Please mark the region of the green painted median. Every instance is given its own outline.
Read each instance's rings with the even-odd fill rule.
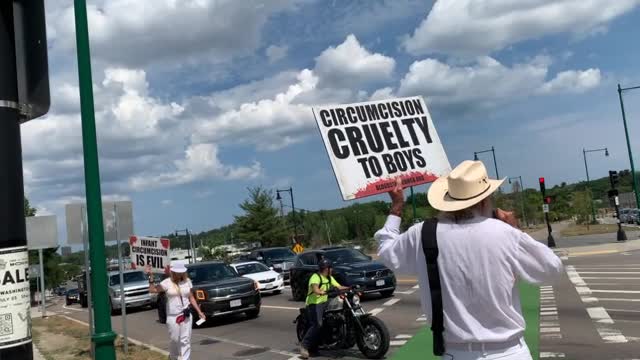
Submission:
[[[539,312],[540,304],[539,287],[527,284],[520,284],[520,290],[522,310],[526,322],[525,339],[534,359],[539,359]],[[438,359],[432,352],[432,338],[430,329],[426,328],[417,334],[405,345],[401,348],[391,357],[393,360]]]

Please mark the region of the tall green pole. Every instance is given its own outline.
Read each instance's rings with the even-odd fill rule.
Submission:
[[[636,207],[640,209],[640,194],[638,191],[637,186],[636,175],[633,158],[629,135],[624,106],[622,94],[623,89],[621,87],[618,83],[618,91],[623,121],[626,139],[627,146],[631,169],[633,185],[632,186],[635,195],[636,203]],[[639,86],[635,88],[640,88]]]
[[[83,148],[88,226],[89,231],[92,295],[95,318],[95,332],[92,338],[95,348],[95,359],[100,360],[116,360],[114,344],[116,334],[112,331],[110,311],[108,302],[107,277],[105,257],[105,247],[100,184],[100,180],[93,98],[91,67],[86,5],[86,0],[74,0],[77,54],[81,109]]]

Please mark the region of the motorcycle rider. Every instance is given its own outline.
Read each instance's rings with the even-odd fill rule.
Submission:
[[[318,266],[318,272],[312,275],[308,284],[308,294],[306,299],[307,313],[307,318],[309,322],[309,327],[302,341],[300,352],[302,359],[306,359],[313,353],[317,351],[323,320],[323,315],[327,305],[328,297],[327,292],[332,288],[337,288],[341,290],[350,289],[340,285],[331,275],[332,262],[328,259],[320,259]]]

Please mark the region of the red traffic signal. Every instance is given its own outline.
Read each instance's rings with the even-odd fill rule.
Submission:
[[[542,184],[546,183],[545,182],[545,178],[544,177],[540,177],[539,179],[539,183]]]
[[[547,204],[551,204],[552,200],[553,199],[549,196],[546,196],[544,199],[544,203]]]
[[[541,192],[544,198],[546,190],[545,183],[545,179],[544,177],[540,177],[539,180],[539,184]]]

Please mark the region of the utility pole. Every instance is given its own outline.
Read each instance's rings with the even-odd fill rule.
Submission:
[[[91,286],[95,318],[95,332],[92,336],[92,342],[95,347],[95,359],[100,360],[116,360],[114,341],[116,336],[111,327],[106,265],[105,260],[105,247],[99,167],[92,78],[86,0],[74,0],[77,57],[79,81],[85,180],[91,270],[90,272],[92,287]]]
[[[549,211],[550,201],[547,201],[546,195],[545,178],[540,176],[539,181],[540,188],[542,195],[544,204],[543,205],[543,210],[548,231],[548,247],[555,248],[556,244],[552,234],[552,228],[550,224],[549,216],[548,215]]]
[[[588,168],[586,155],[587,153],[596,152],[605,152],[605,156],[608,157],[609,155],[608,148],[596,149],[587,150],[583,148],[583,155],[584,161],[587,180],[587,187],[589,190],[591,196],[590,197],[591,206],[592,214],[592,223],[597,223],[596,219],[596,215],[593,197],[593,193],[591,190],[589,173]]]
[[[627,124],[622,92],[628,90],[640,89],[640,86],[629,87],[623,89],[619,83],[617,89],[618,92],[622,115],[628,153],[631,168],[632,178],[633,183],[632,186],[634,193],[636,201],[636,208],[640,208],[640,193],[638,192],[636,175],[634,163]]]
[[[11,296],[1,298],[8,301],[6,310],[12,318],[13,334],[0,343],[0,359],[10,359],[29,360],[33,359],[31,333],[30,314],[30,284],[28,280],[28,270],[29,264],[26,237],[26,226],[24,214],[24,196],[18,90],[13,13],[13,1],[0,1],[0,196],[0,254],[0,258],[7,266],[6,270],[23,275],[23,282],[13,285],[3,285],[3,290],[15,290],[18,300],[11,300]]]

